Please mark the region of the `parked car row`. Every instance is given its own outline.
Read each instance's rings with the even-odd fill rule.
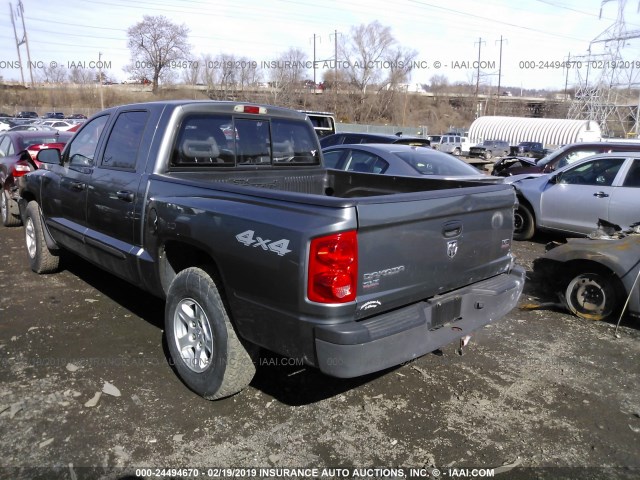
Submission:
[[[37,112],[33,111],[21,111],[12,116],[7,114],[0,114],[0,117],[6,117],[20,119],[36,119],[40,118],[45,119],[87,119],[87,115],[76,113],[66,116],[65,116],[63,112],[47,112],[40,117]]]

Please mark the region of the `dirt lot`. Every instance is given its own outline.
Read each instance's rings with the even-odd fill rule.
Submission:
[[[64,269],[55,275],[39,276],[28,270],[22,228],[0,228],[0,478],[159,478],[135,467],[203,468],[199,477],[337,478],[341,471],[323,472],[322,468],[345,468],[352,476],[399,478],[417,474],[423,478],[470,478],[488,473],[480,469],[502,467],[494,472],[499,478],[638,478],[640,476],[640,329],[629,319],[614,338],[614,325],[607,323],[586,323],[560,310],[515,310],[509,316],[477,333],[462,357],[456,345],[377,375],[347,381],[325,377],[315,370],[267,353],[260,358],[257,375],[248,389],[225,401],[209,402],[190,392],[169,367],[163,345],[162,302],[71,256],[63,259]],[[515,243],[519,263],[531,270],[531,261],[544,251],[544,241]],[[319,469],[293,474],[274,469],[266,472],[216,472],[208,467]],[[528,281],[522,303],[538,300],[539,283]],[[95,406],[88,406],[95,394],[105,389]]]

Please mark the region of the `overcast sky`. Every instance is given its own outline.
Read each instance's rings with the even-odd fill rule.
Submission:
[[[185,24],[190,30],[189,38],[195,56],[226,54],[249,58],[259,63],[273,60],[291,47],[307,52],[309,60],[313,60],[313,38],[316,34],[316,60],[334,59],[334,31],[340,36],[349,34],[353,26],[378,21],[389,28],[400,46],[416,50],[418,63],[412,74],[411,84],[427,83],[434,74],[445,75],[451,82],[462,81],[474,83],[479,45],[481,61],[486,63],[481,72],[482,83],[494,85],[498,83],[500,37],[503,36],[501,85],[509,87],[563,89],[568,77],[569,87],[578,79],[575,72],[552,67],[552,62],[563,62],[569,56],[586,55],[590,42],[612,26],[618,15],[618,1],[606,1],[600,18],[601,0],[525,0],[517,3],[510,0],[463,0],[451,1],[429,0],[369,0],[363,1],[305,0],[160,0],[136,1],[114,0],[93,1],[67,0],[60,2],[37,0],[23,0],[24,16],[32,62],[86,65],[100,57],[110,66],[108,72],[116,82],[128,78],[123,68],[129,61],[126,32],[129,27],[141,21],[144,15],[164,15],[177,24]],[[8,1],[0,15],[0,75],[6,80],[20,80],[20,72]],[[629,2],[625,10],[627,30],[640,30],[640,16],[637,3]],[[640,40],[632,40],[623,48],[624,60],[640,61]],[[22,37],[22,18],[15,18],[18,37]],[[21,48],[22,61],[26,63],[26,49]],[[11,0],[15,10],[19,1]]]

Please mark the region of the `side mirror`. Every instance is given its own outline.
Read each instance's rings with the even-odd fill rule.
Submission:
[[[548,182],[550,184],[556,184],[560,183],[561,173],[558,174],[552,175],[551,175]]]
[[[44,149],[39,151],[36,158],[39,161],[46,164],[50,164],[61,165],[61,156],[60,151],[56,148],[50,148]]]

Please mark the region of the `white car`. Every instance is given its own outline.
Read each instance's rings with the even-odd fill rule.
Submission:
[[[515,213],[514,238],[518,240],[531,239],[537,230],[547,230],[575,236],[585,236],[592,232],[601,218],[624,229],[637,222],[640,209],[640,152],[615,152],[591,156],[558,170],[553,173],[533,176],[521,175],[512,177],[508,180],[516,189],[519,205]]]
[[[66,131],[75,126],[75,125],[76,124],[65,121],[59,120],[47,120],[40,123],[38,124],[52,127],[60,131]]]

